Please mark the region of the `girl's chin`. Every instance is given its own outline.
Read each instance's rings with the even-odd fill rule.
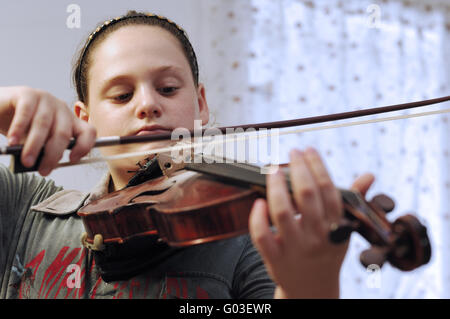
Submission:
[[[160,142],[146,143],[142,143],[128,144],[116,146],[108,147],[108,149],[105,148],[105,155],[121,155],[129,153],[143,153],[142,155],[146,155],[144,153],[148,153],[149,155],[153,153],[159,152],[166,151],[170,152],[170,146],[173,144],[170,140],[169,142],[165,141]]]
[[[146,158],[155,156],[156,153],[167,152],[171,152],[170,143],[164,142],[155,142],[149,143],[139,145],[139,144],[129,145],[131,147],[127,147],[122,150],[121,154],[129,153],[130,154],[135,153],[138,155],[130,157],[133,161]]]

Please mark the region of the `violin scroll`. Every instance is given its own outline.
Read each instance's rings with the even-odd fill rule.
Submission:
[[[386,214],[390,212],[394,209],[395,205],[394,201],[384,194],[380,194],[374,197],[371,201],[367,202],[358,194],[348,191],[342,192],[344,201],[345,214],[339,224],[332,225],[330,233],[330,240],[335,243],[340,243],[347,240],[353,231],[355,231],[362,235],[372,246],[360,254],[360,262],[366,267],[375,264],[381,267],[387,261],[393,266],[401,270],[408,271],[415,269],[429,262],[431,255],[431,247],[426,228],[414,215],[410,214],[400,217],[391,224],[386,218]]]

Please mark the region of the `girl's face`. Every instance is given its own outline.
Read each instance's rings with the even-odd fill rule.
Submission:
[[[126,136],[161,133],[180,127],[192,130],[196,119],[201,119],[203,125],[208,122],[209,114],[204,88],[201,84],[195,86],[190,67],[177,38],[160,27],[142,25],[123,27],[109,34],[94,50],[91,55],[91,65],[88,76],[88,97],[87,105],[77,101],[75,108],[75,112],[79,118],[86,120],[96,127],[98,136]],[[161,142],[122,145],[100,149],[104,155],[147,150],[168,144]]]

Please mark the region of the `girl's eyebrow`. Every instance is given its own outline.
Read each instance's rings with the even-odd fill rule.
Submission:
[[[130,80],[134,77],[131,75],[119,74],[117,75],[113,75],[112,77],[102,81],[101,83],[100,90],[101,94],[104,94],[106,91],[108,89],[114,85],[120,83],[124,82],[128,80]],[[178,66],[172,65],[168,65],[164,66],[161,66],[151,70],[151,73],[157,74],[170,73],[179,73],[183,74],[185,71],[184,69]]]

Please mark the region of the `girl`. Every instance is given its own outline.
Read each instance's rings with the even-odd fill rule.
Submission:
[[[183,298],[337,298],[339,294],[339,272],[348,244],[334,245],[328,242],[329,225],[339,220],[342,213],[341,200],[316,150],[294,150],[289,154],[293,196],[289,194],[283,174],[267,175],[267,200],[256,200],[249,219],[251,240],[248,235],[182,249],[172,249],[151,237],[145,251],[129,251],[126,259],[112,252],[93,252],[80,246],[79,236],[85,230],[76,212],[82,206],[106,193],[123,188],[132,176],[131,171],[136,169],[136,159],[108,162],[109,173],[90,194],[59,189],[52,181],[33,175],[13,175],[5,168],[1,167],[0,202],[1,259],[0,296],[4,298],[168,298],[172,297]],[[97,28],[87,40],[77,59],[73,76],[79,99],[74,106],[74,117],[64,102],[45,92],[25,87],[0,88],[0,129],[8,138],[9,145],[24,144],[21,160],[25,166],[33,166],[42,148],[45,152],[39,166],[39,174],[46,177],[57,164],[72,137],[77,138],[69,159],[75,163],[93,147],[96,136],[155,134],[181,127],[193,129],[195,120],[201,120],[203,125],[208,124],[209,112],[204,85],[199,82],[196,56],[185,32],[173,22],[163,17],[144,13],[130,12],[124,16],[107,21]],[[162,143],[146,143],[101,148],[104,156],[159,147]],[[355,181],[353,188],[364,194],[373,182],[373,175],[365,175]],[[269,218],[274,222],[277,232],[271,232]],[[301,212],[302,219],[294,219],[294,212]]]

